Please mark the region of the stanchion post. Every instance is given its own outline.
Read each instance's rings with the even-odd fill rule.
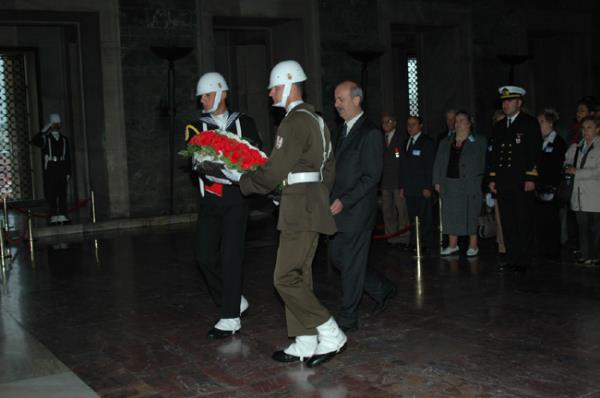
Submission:
[[[5,251],[4,244],[4,233],[3,228],[0,228],[0,249],[2,253],[1,258],[0,270],[2,278],[2,281],[3,285],[6,285],[6,266],[4,254],[4,249]]]
[[[35,262],[34,241],[33,234],[32,219],[31,210],[28,210],[27,216],[28,218],[27,222],[28,228],[29,249],[30,255],[31,260],[34,267],[35,267]]]
[[[417,259],[421,259],[421,238],[420,223],[419,218],[417,215],[415,218],[415,225],[416,241]]]
[[[443,233],[442,214],[442,201],[441,196],[438,196],[439,217],[439,247],[440,253],[443,249]]]
[[[9,230],[8,211],[7,200],[7,196],[4,196],[3,199],[3,216],[4,218],[3,223],[3,227],[7,233]]]
[[[96,217],[95,198],[95,193],[92,189],[90,192],[91,203],[91,207],[92,223],[96,224]]]

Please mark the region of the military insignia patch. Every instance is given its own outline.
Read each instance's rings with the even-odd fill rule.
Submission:
[[[522,139],[523,133],[517,133],[516,136],[516,144],[520,144]]]
[[[283,143],[283,137],[279,136],[277,136],[275,145],[277,149],[280,149],[282,147]]]

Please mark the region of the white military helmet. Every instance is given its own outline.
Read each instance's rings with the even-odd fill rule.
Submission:
[[[271,70],[270,79],[268,88],[271,89],[276,86],[284,85],[281,101],[273,104],[273,106],[285,108],[288,97],[290,93],[292,84],[305,81],[307,77],[299,63],[293,60],[288,60],[277,63]]]
[[[59,114],[57,113],[53,113],[49,115],[49,123],[54,124],[59,124],[61,123],[61,119]]]
[[[196,96],[198,96],[212,92],[227,91],[228,87],[227,83],[224,78],[220,73],[214,72],[209,72],[202,75],[198,81],[196,91]]]
[[[198,81],[196,91],[196,96],[199,96],[213,92],[217,93],[216,94],[212,107],[208,110],[205,110],[206,112],[211,113],[215,111],[221,101],[223,91],[228,91],[229,89],[227,83],[224,78],[220,73],[214,72],[209,72],[202,75]]]

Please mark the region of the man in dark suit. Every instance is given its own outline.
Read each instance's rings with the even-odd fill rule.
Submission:
[[[456,110],[450,109],[446,111],[445,119],[446,117],[446,128],[437,135],[436,140],[437,144],[447,137],[451,134],[455,132]]]
[[[540,128],[535,118],[521,111],[525,89],[515,86],[504,86],[499,89],[503,112],[507,117],[495,124],[492,131],[493,147],[490,156],[489,187],[492,192],[497,195],[497,199],[500,206],[500,215],[506,247],[507,261],[500,264],[501,268],[525,269],[530,260],[529,249],[532,245],[533,235],[533,218],[535,186],[538,174],[538,165],[542,143]]]
[[[419,116],[410,116],[407,120],[407,130],[409,137],[402,143],[400,155],[400,180],[401,194],[406,200],[410,222],[414,223],[418,215],[419,219],[423,241],[421,246],[424,251],[433,242],[432,227],[432,196],[433,188],[432,177],[436,146],[434,140],[422,133],[423,121]],[[416,239],[416,233],[412,233],[411,238],[411,246],[415,247]]]
[[[199,196],[195,251],[196,262],[204,277],[211,297],[220,310],[220,319],[208,333],[209,339],[217,339],[231,336],[241,329],[240,315],[248,308],[248,303],[242,294],[242,271],[246,226],[249,210],[249,199],[241,195],[239,187],[223,179],[202,175],[198,181],[200,192]],[[238,112],[230,112],[227,107],[228,86],[222,75],[216,72],[207,72],[199,79],[196,92],[198,100],[204,109],[200,119],[191,122],[186,129],[186,143],[191,138],[190,133],[212,130],[221,130],[230,132],[260,147],[261,141],[253,119],[246,115]]]
[[[384,113],[381,120],[386,145],[383,157],[383,173],[381,181],[382,209],[386,235],[393,235],[403,231],[409,224],[408,216],[405,199],[400,196],[399,176],[400,170],[400,149],[404,136],[396,129],[397,121],[394,116]],[[409,230],[387,239],[388,243],[405,247],[409,245],[410,234]]]
[[[354,82],[346,81],[339,84],[335,90],[335,106],[338,113],[345,122],[337,133],[334,148],[336,160],[336,178],[331,194],[332,202],[330,208],[335,220],[338,231],[330,241],[330,253],[333,263],[341,272],[343,296],[341,312],[336,318],[341,328],[346,331],[358,328],[358,309],[364,290],[376,303],[373,313],[378,313],[385,307],[386,303],[396,292],[396,286],[382,275],[367,267],[372,231],[375,225],[377,210],[377,191],[382,172],[384,141],[379,130],[366,117],[362,109],[362,89]]]

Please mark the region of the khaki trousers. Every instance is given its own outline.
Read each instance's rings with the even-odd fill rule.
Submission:
[[[285,304],[288,337],[294,337],[304,335],[317,335],[316,326],[320,325],[327,321],[331,316],[329,312],[319,301],[314,294],[312,288],[312,264],[318,242],[319,232],[304,231],[300,232],[292,231],[281,231],[276,263],[274,273],[274,285]]]
[[[409,224],[409,220],[405,198],[400,196],[400,189],[382,189],[382,210],[386,235],[395,233],[407,226]],[[388,242],[393,243],[403,243],[408,244],[410,241],[410,232],[406,231],[405,233],[388,239]]]

